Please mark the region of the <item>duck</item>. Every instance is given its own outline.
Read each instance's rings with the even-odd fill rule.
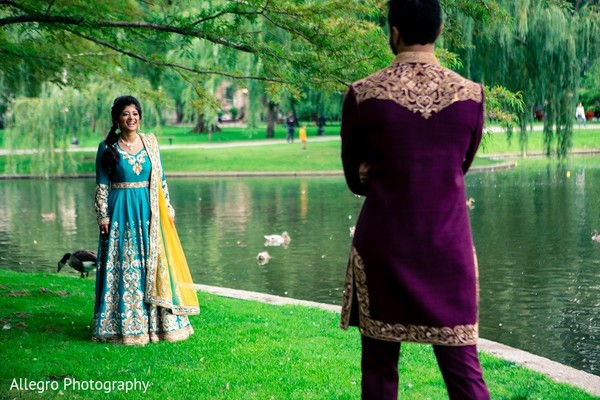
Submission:
[[[280,246],[282,245],[287,246],[291,240],[291,239],[287,231],[285,231],[280,235],[275,234],[269,235],[264,235],[265,241],[266,239],[265,246]]]
[[[262,251],[257,254],[256,258],[259,265],[264,265],[268,263],[271,257],[269,253],[266,251]]]
[[[77,271],[81,273],[81,278],[89,276],[89,272],[93,270],[97,267],[97,257],[95,252],[88,250],[78,250],[72,253],[65,253],[61,260],[58,263],[58,273],[66,265],[68,265]]]
[[[592,233],[592,238],[591,236],[592,241],[599,243],[600,243],[600,235],[597,229],[594,229]]]
[[[475,202],[474,198],[470,197],[466,202],[467,207],[471,210],[474,209],[474,202]]]

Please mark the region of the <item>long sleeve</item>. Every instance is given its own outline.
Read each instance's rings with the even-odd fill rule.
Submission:
[[[476,127],[472,137],[470,145],[466,155],[463,164],[462,168],[464,173],[466,174],[470,167],[473,161],[478,148],[481,142],[485,115],[485,100],[483,87],[481,87],[482,95],[482,99],[480,107],[478,114],[478,119],[476,123]]]
[[[99,225],[108,224],[110,221],[110,217],[108,207],[108,197],[110,189],[110,183],[108,175],[102,165],[102,156],[106,150],[106,146],[104,142],[99,145],[96,157],[96,177],[95,200],[95,207],[97,219]]]
[[[341,137],[342,146],[341,155],[345,178],[349,189],[354,193],[363,196],[367,194],[367,185],[360,183],[359,170],[360,163],[367,160],[361,159],[361,145],[360,132],[358,128],[358,108],[352,87],[351,87],[344,99],[342,114]]]

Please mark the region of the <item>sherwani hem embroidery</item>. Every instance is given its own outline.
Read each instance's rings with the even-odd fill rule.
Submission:
[[[353,299],[353,290],[357,292],[359,328],[363,335],[377,339],[391,341],[424,343],[437,345],[458,346],[477,345],[478,337],[478,323],[468,324],[451,327],[437,327],[420,325],[393,323],[384,322],[371,318],[369,303],[369,295],[364,264],[356,248],[352,247],[346,277],[342,308],[341,323],[342,329],[347,329],[350,324],[350,317]]]

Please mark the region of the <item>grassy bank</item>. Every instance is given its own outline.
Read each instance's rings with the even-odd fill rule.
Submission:
[[[357,399],[360,392],[360,344],[357,331],[343,332],[338,327],[338,315],[326,311],[298,306],[276,306],[255,302],[230,299],[199,293],[203,314],[190,318],[196,332],[191,339],[183,342],[151,344],[144,347],[128,347],[94,343],[89,340],[94,293],[94,278],[82,279],[66,275],[23,273],[0,270],[0,323],[4,328],[0,333],[3,366],[0,370],[0,399],[43,399],[225,399]],[[555,399],[576,400],[594,398],[584,392],[569,386],[555,383],[544,376],[482,353],[482,365],[493,399]],[[402,351],[400,399],[446,399],[445,389],[430,346],[405,344]],[[68,381],[141,381],[151,384],[145,394],[140,389],[131,392],[115,391],[109,396],[102,390],[78,390],[72,386],[64,387]],[[15,378],[35,382],[56,382],[58,390],[49,389],[39,394],[37,390],[20,391],[11,387]]]
[[[508,141],[506,133],[492,133],[484,136],[478,155],[483,156],[493,154],[500,154],[511,153],[520,154],[521,150],[518,133],[514,133]],[[591,129],[579,129],[574,126],[572,139],[573,145],[572,150],[577,150],[600,149],[600,123],[589,124]],[[543,132],[539,130],[529,132],[528,137],[526,151],[528,153],[544,152],[544,145]],[[541,125],[537,125],[536,128],[541,128]]]
[[[284,143],[285,132],[280,127],[275,134],[275,138],[280,140],[280,144],[248,147],[190,148],[169,148],[167,138],[172,138],[174,145],[185,145],[249,141],[264,142],[264,130],[252,130],[237,128],[224,128],[222,132],[216,133],[212,136],[190,133],[189,128],[179,127],[162,127],[159,139],[164,166],[167,173],[184,172],[256,172],[263,171],[270,172],[281,171],[286,172],[309,171],[341,171],[340,144],[338,140],[323,142],[315,141],[316,128],[309,128],[308,149],[302,150],[298,139],[292,144]],[[517,134],[509,142],[504,133],[493,133],[486,136],[473,165],[486,165],[493,162],[484,157],[495,154],[512,154],[517,156],[521,153]],[[47,155],[21,155],[12,157],[0,156],[0,174],[6,174],[8,161],[16,166],[17,174],[36,174],[32,168],[35,158],[42,162]],[[600,149],[600,124],[597,129],[580,130],[575,129],[573,140],[573,150]],[[95,150],[73,153],[77,174],[93,173],[95,169]],[[543,152],[543,134],[539,131],[532,131],[529,138],[528,153]],[[326,137],[339,137],[339,126],[327,126]],[[89,143],[82,143],[81,147],[96,148],[99,139],[88,139]]]

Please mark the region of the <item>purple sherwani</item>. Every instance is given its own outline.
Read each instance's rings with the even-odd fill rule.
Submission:
[[[478,337],[478,292],[477,269],[466,201],[464,177],[473,159],[481,139],[484,116],[484,97],[482,87],[441,66],[432,53],[406,52],[398,55],[391,66],[351,85],[344,101],[342,127],[342,159],[347,184],[353,192],[366,197],[357,224],[350,254],[342,309],[341,326],[358,325],[363,336],[397,342],[408,341],[453,346],[474,345]],[[362,161],[371,164],[366,185],[360,182],[358,171]]]

